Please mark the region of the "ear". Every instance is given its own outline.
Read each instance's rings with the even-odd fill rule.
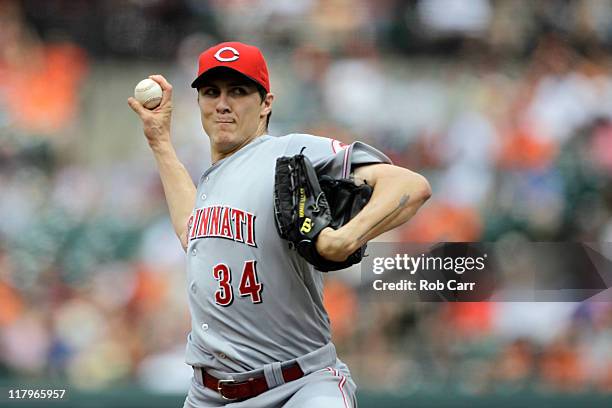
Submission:
[[[266,116],[271,112],[272,108],[272,106],[275,95],[271,93],[268,93],[262,102],[262,113],[261,111],[262,116]]]

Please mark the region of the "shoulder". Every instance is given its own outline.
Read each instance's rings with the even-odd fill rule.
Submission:
[[[290,138],[291,142],[295,144],[299,144],[314,145],[329,148],[332,153],[336,152],[347,146],[347,145],[335,139],[316,135],[301,133],[295,133],[285,136]]]
[[[315,160],[335,154],[347,146],[341,142],[335,139],[314,135],[302,133],[295,133],[284,136],[288,139],[286,155],[294,155],[302,152],[312,160]]]

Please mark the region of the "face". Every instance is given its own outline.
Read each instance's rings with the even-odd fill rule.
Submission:
[[[265,123],[266,117],[271,110],[273,95],[269,93],[263,101],[254,83],[238,73],[229,70],[210,75],[198,90],[198,99],[201,115],[202,124],[211,141],[211,148],[214,161],[227,156],[245,145],[256,137],[265,133],[266,129]]]

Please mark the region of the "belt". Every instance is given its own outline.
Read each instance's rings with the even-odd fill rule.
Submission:
[[[219,393],[224,400],[243,400],[251,398],[270,390],[265,377],[249,378],[247,381],[237,382],[233,380],[221,380],[216,378],[200,368],[202,375],[204,386]],[[304,376],[303,372],[297,362],[281,370],[284,381],[288,382],[296,380]]]

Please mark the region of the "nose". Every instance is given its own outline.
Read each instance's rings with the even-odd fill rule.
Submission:
[[[227,113],[231,111],[230,107],[227,100],[227,96],[225,92],[221,92],[218,98],[216,108],[217,113]]]

